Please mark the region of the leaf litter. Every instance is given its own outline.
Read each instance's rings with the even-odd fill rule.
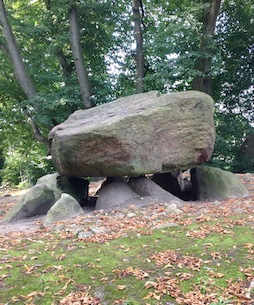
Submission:
[[[242,199],[231,199],[220,202],[187,203],[182,209],[184,213],[179,215],[165,215],[165,204],[151,206],[146,209],[135,211],[136,215],[130,218],[117,211],[107,214],[97,212],[68,221],[56,223],[53,227],[42,228],[42,220],[38,220],[36,229],[25,231],[14,231],[0,235],[0,297],[3,292],[4,303],[35,304],[102,304],[166,304],[167,300],[174,304],[242,304],[254,304],[254,298],[254,247],[253,240],[254,218],[253,210],[254,204],[254,181],[251,175],[239,175],[250,191],[250,197]],[[120,245],[114,249],[123,263],[115,263],[109,271],[103,263],[103,255],[85,264],[79,261],[70,267],[68,252],[96,249],[98,253],[102,252],[102,245],[110,246],[114,241]],[[104,230],[104,234],[95,234],[87,238],[77,238],[70,226],[76,225],[88,231],[92,224],[98,224]],[[11,281],[16,272],[19,276],[24,276],[24,280],[29,277],[42,283],[41,290],[34,290],[31,282],[24,282],[19,293],[15,295],[17,283]],[[97,297],[95,288],[98,284],[119,292],[115,299],[112,294],[110,302],[102,295]],[[89,281],[82,283],[74,271],[82,270],[89,273]],[[156,224],[176,223],[180,226],[159,230],[151,230]],[[53,260],[48,266],[40,258],[45,253]],[[9,197],[0,208],[9,209],[13,203]],[[52,229],[60,224],[64,224],[65,230],[53,233]],[[138,290],[133,294],[129,290],[136,286]],[[184,246],[180,243],[178,248],[178,239],[184,239]],[[135,266],[130,263],[132,259],[137,261]],[[28,293],[21,293],[24,288]]]

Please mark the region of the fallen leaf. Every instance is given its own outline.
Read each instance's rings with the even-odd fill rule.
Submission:
[[[176,276],[180,278],[180,281],[187,280],[192,278],[195,276],[193,274],[185,273],[177,273]]]
[[[219,253],[214,251],[210,253],[212,255],[213,259],[221,259],[221,257]]]
[[[6,274],[3,274],[2,276],[1,274],[0,280],[2,280],[10,275]]]
[[[216,273],[212,270],[209,271],[209,276],[213,277],[214,278],[221,278],[225,275],[222,273]]]
[[[150,293],[145,297],[144,296],[143,300],[150,299],[154,298],[155,299],[159,301],[161,297],[159,296],[161,295],[156,295],[156,294],[152,292],[148,292]]]
[[[146,289],[149,289],[151,287],[155,287],[156,283],[156,282],[151,281],[147,281],[144,286],[145,286]]]

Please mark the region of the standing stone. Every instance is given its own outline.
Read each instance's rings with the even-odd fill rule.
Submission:
[[[175,200],[180,203],[182,200],[173,195],[162,188],[154,182],[151,180],[145,177],[133,177],[129,180],[128,184],[133,191],[141,196],[151,196],[165,199],[169,202],[173,200]]]
[[[83,214],[84,213],[81,207],[77,201],[71,196],[68,194],[63,193],[60,198],[51,208],[48,212],[43,222],[44,226],[47,226],[59,221],[65,220],[76,217]]]
[[[192,168],[205,162],[210,158],[214,146],[215,132],[213,119],[214,103],[211,97],[204,93],[196,91],[190,91],[160,95],[157,91],[150,92],[121,98],[112,102],[89,109],[76,111],[64,122],[51,130],[49,137],[51,148],[52,158],[57,170],[61,175],[78,177],[115,176],[138,176],[144,174],[170,172]]]
[[[51,189],[53,190],[55,196],[55,200],[58,201],[63,193],[66,193],[70,195],[76,199],[80,204],[83,200],[88,198],[88,188],[89,182],[90,181],[79,178],[62,176],[57,173],[53,173],[55,174],[50,174],[43,176],[42,177],[38,179],[37,184],[43,184],[47,186]]]
[[[3,223],[14,222],[24,218],[44,214],[46,214],[48,210],[52,207],[55,202],[55,197],[53,191],[46,186],[42,184],[38,184],[30,189],[16,204],[8,213],[1,222]]]
[[[99,196],[97,200],[95,209],[98,210],[107,210],[112,207],[116,208],[124,202],[135,198],[138,199],[141,197],[131,189],[126,183],[118,181],[115,181],[111,183],[100,189]]]
[[[217,168],[206,166],[201,166],[191,170],[191,174],[192,184],[194,195],[197,200],[223,200],[233,198],[240,198],[245,197],[249,195],[248,191],[239,178],[231,172],[227,171]]]

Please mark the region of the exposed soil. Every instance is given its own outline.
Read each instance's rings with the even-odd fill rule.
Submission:
[[[38,230],[41,225],[41,220],[45,217],[41,214],[40,216],[32,217],[25,219],[19,221],[15,223],[3,224],[0,223],[0,236],[2,236],[12,232],[31,231]],[[24,190],[20,191],[14,190],[9,189],[4,192],[0,192],[0,221],[8,212],[28,190]],[[250,196],[243,199],[239,199],[242,208],[244,209],[244,202],[247,209],[254,209],[254,174],[238,174],[239,177],[250,192]],[[207,210],[211,206],[212,202],[194,202],[186,201],[186,205],[200,206],[191,210],[199,214]],[[102,181],[96,182],[91,182],[89,188],[89,194],[92,195],[100,185]],[[84,207],[84,212],[88,214],[92,214],[93,210],[91,207]],[[229,203],[230,205],[230,200],[226,200],[221,203],[225,204]],[[147,207],[145,205],[141,208],[145,209]],[[237,206],[233,207],[237,209]]]

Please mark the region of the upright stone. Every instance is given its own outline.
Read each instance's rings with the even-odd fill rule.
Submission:
[[[78,216],[84,214],[84,213],[81,207],[75,198],[74,198],[68,194],[64,193],[62,193],[61,198],[51,207],[43,221],[43,225],[46,226],[50,225],[56,222],[70,219]]]
[[[54,205],[55,201],[55,197],[53,191],[45,185],[41,184],[37,184],[37,185],[30,189],[16,204],[1,221],[2,223],[15,222],[21,219],[38,215],[46,214],[50,208]]]
[[[191,170],[191,176],[194,195],[197,200],[223,200],[233,198],[239,198],[246,197],[250,194],[239,178],[231,172],[223,170],[218,168],[206,166],[200,166]]]
[[[136,176],[151,173],[162,173],[188,169],[204,163],[210,158],[213,148],[215,136],[214,121],[213,123],[214,104],[211,97],[198,91],[164,94],[160,95],[157,91],[150,92],[121,98],[112,102],[89,109],[76,111],[63,123],[53,128],[49,136],[53,161],[57,170],[61,175],[79,177],[92,176]]]
[[[61,197],[62,193],[66,193],[70,195],[76,199],[79,203],[81,203],[83,199],[87,199],[88,195],[88,189],[89,181],[82,179],[74,177],[67,177],[59,175],[58,173],[53,173],[55,174],[50,174],[43,176],[42,177],[38,179],[37,184],[43,184],[50,188],[54,193],[55,197],[55,201],[58,201]]]

